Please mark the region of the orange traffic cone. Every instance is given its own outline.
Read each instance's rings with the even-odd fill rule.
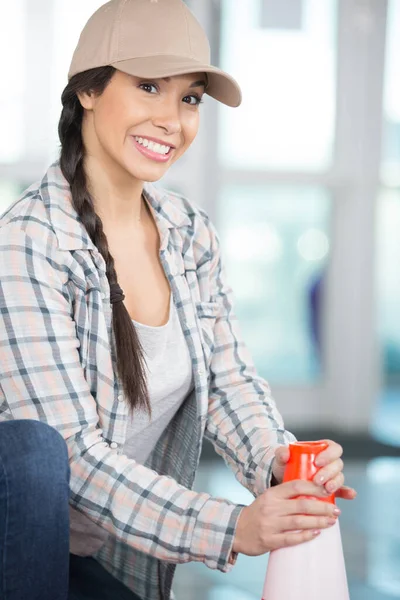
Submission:
[[[349,596],[339,524],[338,520],[332,527],[322,530],[318,537],[308,542],[294,546],[282,548],[271,552],[269,558],[263,593],[263,600],[326,600],[349,600]],[[311,480],[318,469],[314,463],[316,455],[327,447],[326,442],[297,442],[290,445],[290,457],[285,470],[284,481],[299,479]],[[325,499],[317,498],[322,501],[335,503],[334,494]]]

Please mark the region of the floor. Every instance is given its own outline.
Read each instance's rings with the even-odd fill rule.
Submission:
[[[342,540],[351,600],[388,600],[400,597],[400,457],[379,457],[369,460],[354,460],[345,462],[346,481],[359,492],[357,499],[351,502],[338,500],[338,504],[342,510],[340,521]],[[178,600],[261,600],[268,555],[253,557],[240,555],[235,568],[228,574],[210,570],[204,564],[192,563],[178,566],[174,583],[174,590]],[[251,503],[252,495],[240,485],[218,456],[213,460],[202,460],[195,484],[195,489],[245,504]]]

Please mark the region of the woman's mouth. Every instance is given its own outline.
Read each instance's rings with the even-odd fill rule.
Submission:
[[[143,155],[150,159],[160,162],[167,162],[169,159],[171,154],[172,146],[170,146],[155,142],[151,140],[137,136],[130,136],[133,140],[136,147]]]

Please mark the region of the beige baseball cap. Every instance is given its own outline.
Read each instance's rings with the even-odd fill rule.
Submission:
[[[69,79],[78,73],[101,66],[112,66],[121,71],[138,77],[151,78],[159,78],[201,72],[207,74],[207,81],[206,93],[225,104],[234,107],[239,106],[241,102],[241,90],[234,78],[210,64],[210,47],[206,34],[190,10],[182,0],[112,0],[99,8],[91,17],[81,33],[79,41],[74,53],[68,76]]]

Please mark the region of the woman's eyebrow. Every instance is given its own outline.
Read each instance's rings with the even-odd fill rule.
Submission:
[[[198,87],[201,86],[205,88],[206,86],[206,82],[204,80],[200,80],[195,82],[190,85],[190,88]]]

